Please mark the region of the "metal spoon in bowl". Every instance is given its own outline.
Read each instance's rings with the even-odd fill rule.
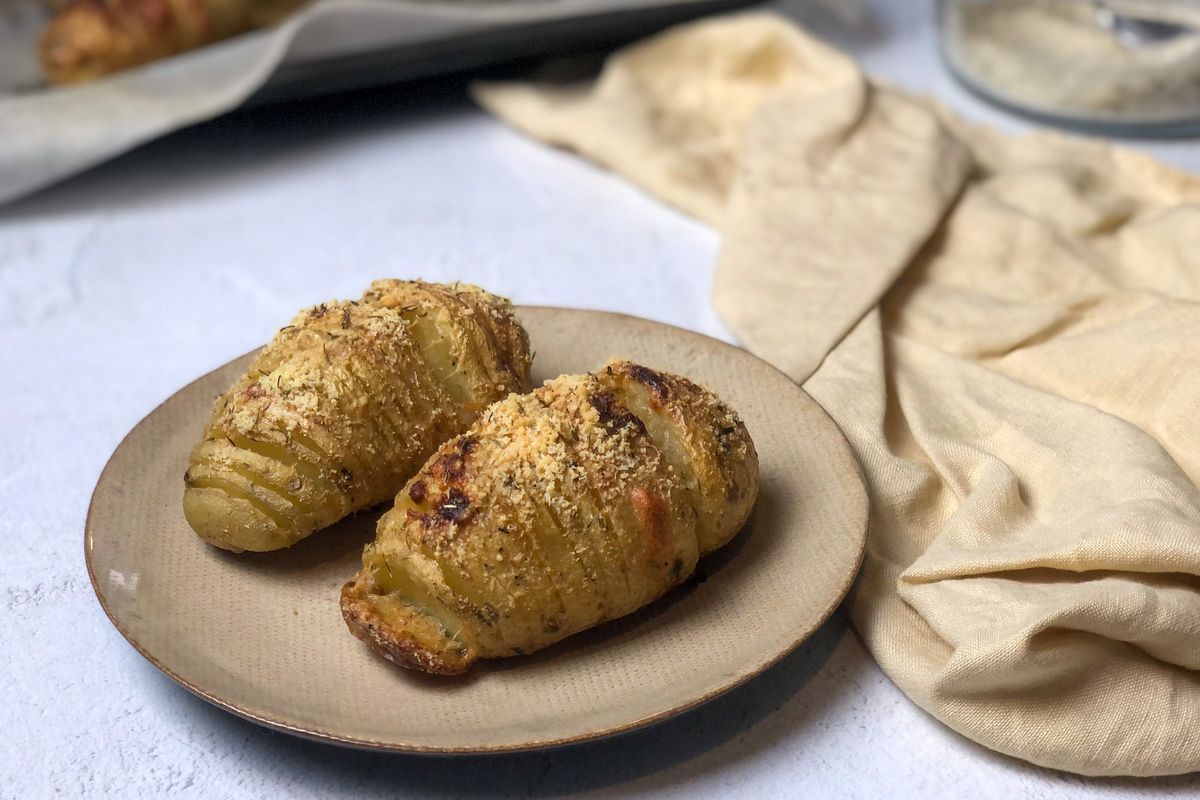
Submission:
[[[1097,24],[1111,32],[1120,44],[1131,49],[1160,44],[1186,34],[1196,34],[1198,29],[1186,25],[1117,12],[1104,3],[1098,3],[1095,14]]]

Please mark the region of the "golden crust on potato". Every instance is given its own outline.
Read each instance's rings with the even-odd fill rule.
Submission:
[[[376,540],[364,549],[362,570],[342,591],[342,612],[353,633],[391,661],[410,668],[443,675],[466,671],[477,659],[509,656],[536,651],[581,630],[630,613],[661,596],[693,574],[699,557],[727,543],[746,521],[757,495],[758,467],[755,448],[740,418],[716,397],[685,378],[618,361],[595,374],[561,377],[526,395],[512,395],[492,406],[467,432],[443,444],[398,495],[395,506],[379,522]]]
[[[274,24],[307,0],[74,0],[61,9],[48,24],[39,41],[39,55],[46,78],[56,84],[79,83],[199,47],[254,28]]]
[[[284,547],[354,512],[389,500],[440,443],[466,429],[486,406],[509,393],[528,389],[530,361],[527,335],[513,316],[510,303],[473,286],[428,284],[416,281],[376,281],[360,301],[324,303],[301,313],[262,350],[244,377],[217,399],[203,439],[193,449],[185,479],[184,511],[190,525],[205,541],[230,550],[271,550]]]
[[[452,675],[465,671],[478,656],[468,648],[442,635],[437,623],[427,615],[414,611],[411,607],[397,604],[386,617],[379,609],[386,606],[385,601],[369,596],[370,581],[361,576],[343,586],[341,604],[343,616],[352,633],[390,661],[431,674]],[[403,620],[403,624],[396,624],[395,619]]]

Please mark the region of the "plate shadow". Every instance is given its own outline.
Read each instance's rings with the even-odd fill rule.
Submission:
[[[224,712],[185,691],[143,661],[143,668],[161,703],[181,706],[185,722],[205,728],[197,736],[219,752],[212,755],[261,765],[290,783],[301,779],[312,791],[339,793],[353,785],[356,798],[413,796],[420,797],[505,798],[548,797],[615,786],[649,776],[699,757],[744,734],[785,706],[824,666],[849,631],[844,615],[838,612],[802,646],[752,680],[695,709],[649,727],[597,741],[523,753],[476,756],[437,756],[383,753],[355,750],[275,732]]]

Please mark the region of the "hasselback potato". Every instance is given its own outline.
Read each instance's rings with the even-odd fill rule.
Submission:
[[[407,484],[378,525],[376,540],[364,549],[362,570],[342,590],[342,614],[353,633],[391,661],[429,673],[452,674],[466,670],[478,659],[530,653],[596,624],[625,615],[654,600],[693,574],[699,557],[727,543],[746,521],[757,495],[758,467],[755,448],[740,418],[711,393],[684,378],[617,361],[595,374],[559,377],[528,394],[510,396],[489,408],[467,432],[445,443]]]
[[[271,550],[284,547],[358,510],[390,500],[439,444],[466,429],[486,406],[510,393],[529,390],[530,355],[527,335],[513,315],[510,303],[473,286],[387,280],[375,282],[359,301],[325,303],[302,312],[259,353],[245,376],[217,399],[203,439],[193,449],[185,478],[184,511],[190,526],[209,543],[231,550]]]
[[[39,43],[40,58],[48,81],[61,84],[81,82],[189,50],[280,20],[308,0],[74,0],[61,9],[48,24]]]

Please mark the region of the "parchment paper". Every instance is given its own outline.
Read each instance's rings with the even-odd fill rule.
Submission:
[[[307,64],[330,58],[353,56],[575,17],[697,4],[695,0],[520,0],[509,2],[405,2],[401,0],[321,0],[274,28],[250,33],[85,85],[53,88],[42,84],[36,61],[35,44],[48,12],[34,2],[0,6],[0,204],[48,185],[164,134],[234,109],[267,83],[280,67]]]

